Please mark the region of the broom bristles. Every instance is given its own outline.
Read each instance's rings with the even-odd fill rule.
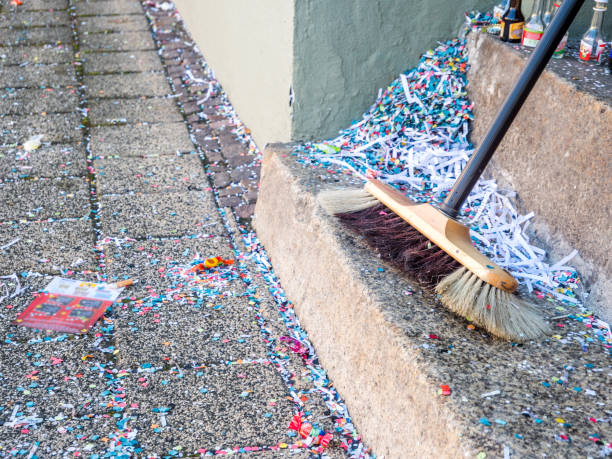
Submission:
[[[338,214],[337,216],[345,225],[364,237],[366,241],[380,253],[382,259],[390,262],[405,272],[409,272],[421,282],[433,287],[439,280],[456,270],[461,265],[408,223],[377,201],[377,205],[355,212]]]
[[[363,188],[358,189],[353,189],[331,190],[323,191],[319,193],[318,198],[320,205],[331,215],[335,215],[347,213],[352,213],[372,207],[381,203]]]
[[[435,289],[440,296],[440,301],[449,309],[460,315],[470,319],[494,335],[513,341],[521,342],[542,337],[550,332],[549,326],[539,314],[535,306],[514,295],[490,285],[484,282],[464,267],[462,267],[441,281]]]
[[[346,226],[364,237],[366,241],[380,253],[381,258],[394,264],[401,270],[409,273],[425,284],[435,286],[435,290],[440,296],[440,300],[447,308],[461,316],[468,318],[494,335],[517,342],[521,342],[539,338],[549,333],[549,327],[539,314],[535,306],[514,295],[486,283],[450,256],[404,220],[390,210],[364,189],[322,191],[318,197],[320,204],[329,214],[337,216]]]

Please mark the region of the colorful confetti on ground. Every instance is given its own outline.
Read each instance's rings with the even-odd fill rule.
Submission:
[[[7,115],[0,153],[0,193],[20,199],[0,199],[0,325],[2,352],[0,375],[0,455],[10,457],[170,457],[256,454],[266,457],[372,457],[355,430],[345,406],[317,360],[313,350],[269,268],[264,268],[262,249],[251,240],[252,254],[227,235],[231,217],[223,218],[204,167],[211,167],[213,151],[204,156],[202,142],[226,133],[220,153],[246,154],[231,172],[258,162],[262,157],[216,81],[200,79],[207,67],[184,32],[171,2],[90,2],[54,0],[51,11],[41,11],[42,3],[25,2],[24,11],[2,9],[1,32],[18,36],[14,45],[0,44],[0,57],[6,73],[51,75],[60,86],[44,90],[59,113],[52,113],[37,86],[2,92],[2,109],[18,110]],[[12,326],[11,322],[49,282],[53,274],[85,281],[135,281],[86,335],[78,336]],[[227,148],[235,136],[247,144],[247,148]],[[203,80],[212,90],[194,100]],[[24,62],[30,52],[44,63]],[[209,129],[206,113],[215,118],[216,129]],[[58,123],[41,126],[41,115]],[[34,105],[29,115],[18,112]],[[54,70],[66,66],[59,78]]]

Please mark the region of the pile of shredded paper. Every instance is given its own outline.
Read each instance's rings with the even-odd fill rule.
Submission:
[[[301,161],[352,172],[362,178],[375,177],[394,186],[418,202],[441,202],[451,188],[473,151],[473,147],[468,140],[469,122],[473,117],[471,104],[467,94],[467,53],[465,40],[455,39],[423,54],[417,67],[403,73],[384,90],[380,90],[376,101],[359,122],[340,132],[339,136],[330,141],[301,145],[297,151]],[[531,244],[526,231],[533,214],[519,215],[513,203],[514,192],[500,190],[495,181],[480,178],[462,210],[461,219],[470,226],[472,239],[481,251],[509,271],[530,291],[541,297],[555,298],[569,304],[579,304],[578,295],[581,285],[576,271],[566,264],[576,255],[576,251],[552,265],[544,261],[546,256],[545,251]]]

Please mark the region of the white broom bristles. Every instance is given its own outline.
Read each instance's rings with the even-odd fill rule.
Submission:
[[[321,191],[318,195],[319,204],[331,215],[336,215],[344,213],[352,213],[372,207],[380,202],[363,188],[357,189],[353,188],[347,189]]]
[[[442,280],[436,287],[436,291],[440,296],[441,302],[452,311],[471,320],[495,335],[516,342],[523,342],[528,340],[541,338],[550,332],[549,326],[539,314],[535,305],[529,303],[514,295],[490,285],[479,278],[463,266]]]

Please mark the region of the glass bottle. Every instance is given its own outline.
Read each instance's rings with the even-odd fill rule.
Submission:
[[[511,42],[517,43],[521,41],[524,23],[524,17],[521,11],[521,0],[510,0],[509,6],[502,17],[500,36],[501,40]]]
[[[563,58],[566,50],[566,47],[569,35],[569,32],[566,32],[565,34],[557,46],[557,47],[553,54],[552,58]],[[562,4],[563,0],[553,0],[553,8],[552,17],[554,17]]]
[[[535,48],[537,45],[543,34],[545,26],[542,18],[543,8],[543,0],[535,0],[531,15],[525,24],[522,36],[522,45],[525,47]]]
[[[542,16],[545,28],[547,28],[551,21],[554,14],[554,0],[546,0],[545,3],[545,7]]]
[[[580,45],[580,51],[579,55],[580,59],[586,61],[593,60],[600,63],[603,57],[603,52],[606,46],[606,41],[601,30],[604,16],[607,6],[608,0],[595,0],[594,13],[590,27],[583,36]]]
[[[493,12],[493,17],[499,21],[501,21],[501,19],[504,13],[508,7],[509,5],[509,0],[502,0],[499,4],[494,7]]]

